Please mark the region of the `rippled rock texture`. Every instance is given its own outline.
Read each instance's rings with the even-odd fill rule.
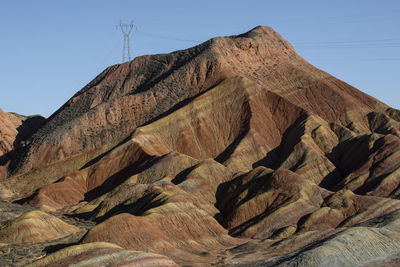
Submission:
[[[0,199],[40,210],[28,213],[17,218],[11,212],[1,224],[0,239],[6,252],[11,243],[22,242],[18,227],[42,234],[28,240],[42,244],[33,266],[66,266],[74,263],[88,266],[116,264],[120,266],[229,265],[341,266],[398,264],[399,235],[398,220],[400,186],[400,112],[369,96],[309,64],[297,54],[292,46],[269,27],[257,27],[243,35],[215,38],[195,47],[167,54],[138,57],[130,62],[109,67],[22,140],[27,140],[16,147],[10,145],[16,138],[19,121],[5,124],[0,133],[9,132],[2,144],[0,191]],[[45,236],[36,220],[44,220],[52,226]]]

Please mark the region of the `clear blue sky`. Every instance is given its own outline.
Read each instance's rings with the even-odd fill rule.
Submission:
[[[243,33],[258,25],[269,25],[293,44],[298,53],[311,63],[367,93],[396,108],[400,109],[400,0],[308,1],[254,1],[248,0],[232,1],[168,1],[78,0],[74,1],[34,0],[0,0],[0,109],[26,115],[39,114],[49,116],[73,95],[106,67],[120,62],[122,54],[122,34],[115,28],[121,19],[127,21],[134,20],[139,29],[131,37],[132,57],[146,54],[165,53],[190,47],[213,37]]]

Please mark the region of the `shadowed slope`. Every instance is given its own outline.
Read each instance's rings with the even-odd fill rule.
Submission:
[[[219,85],[198,97],[188,104],[167,116],[145,126],[137,128],[129,139],[111,151],[97,162],[81,170],[73,172],[53,185],[43,186],[54,181],[46,180],[38,173],[39,179],[35,179],[35,175],[30,174],[13,177],[4,182],[5,187],[21,194],[26,194],[40,187],[44,187],[37,192],[38,196],[45,200],[50,195],[44,191],[53,190],[66,196],[62,197],[57,193],[52,197],[61,198],[64,205],[69,198],[74,198],[73,203],[82,200],[84,194],[102,185],[107,179],[109,190],[116,182],[112,176],[116,175],[115,179],[121,181],[138,171],[152,159],[174,151],[199,159],[216,158],[235,172],[250,170],[253,163],[263,157],[268,150],[272,149],[278,145],[282,134],[304,111],[271,92],[267,91],[249,80],[239,77],[235,77],[226,80]],[[72,193],[61,193],[69,187]],[[231,145],[235,140],[239,141],[235,146]],[[31,179],[29,183],[24,182],[27,178]]]
[[[166,112],[177,104],[211,88],[228,77],[239,75],[247,78],[269,89],[308,111],[316,114],[329,121],[336,121],[343,125],[356,121],[355,127],[361,131],[366,131],[367,127],[362,120],[363,115],[376,108],[380,111],[386,108],[383,104],[311,66],[298,56],[288,42],[268,27],[258,27],[243,35],[213,39],[191,49],[179,51],[170,54],[139,57],[131,62],[110,67],[85,88],[79,92],[49,119],[48,123],[34,135],[32,143],[26,152],[10,166],[11,174],[21,173],[43,165],[96,149],[100,146],[117,140],[121,141],[138,126],[149,121]],[[297,89],[298,85],[307,89],[301,90]]]
[[[73,246],[61,250],[35,262],[26,266],[33,267],[40,267],[44,266],[48,267],[53,266],[70,266],[76,264],[80,266],[139,266],[160,266],[164,267],[171,266],[175,267],[179,266],[165,256],[138,251],[125,250],[114,244],[102,242],[93,243]]]
[[[3,112],[0,108],[0,181],[6,178],[7,174],[7,168],[10,162],[15,156],[20,148],[26,145],[31,135],[34,134],[37,129],[45,123],[45,118],[38,115],[34,116],[27,117],[14,113]]]
[[[286,239],[267,248],[261,248],[260,244],[256,244],[260,251],[254,253],[254,245],[252,253],[244,247],[241,255],[237,255],[228,259],[223,263],[227,266],[332,266],[398,266],[398,252],[400,244],[399,227],[399,212],[396,211],[350,228],[324,232],[312,231]],[[289,253],[297,250],[295,253]]]
[[[31,143],[8,165],[3,165],[3,173],[9,176],[0,183],[0,198],[14,200],[26,205],[40,206],[45,209],[91,220],[97,225],[90,229],[81,241],[85,245],[66,249],[76,256],[56,254],[54,264],[72,263],[85,264],[113,258],[113,253],[135,257],[129,249],[165,254],[179,264],[221,265],[244,262],[292,253],[305,259],[304,265],[312,266],[320,263],[324,254],[334,262],[342,255],[337,248],[348,246],[337,245],[353,235],[360,237],[365,230],[367,242],[376,242],[389,250],[395,249],[384,236],[386,230],[360,227],[356,225],[400,209],[400,181],[400,134],[399,112],[305,62],[284,39],[268,27],[258,27],[242,35],[215,38],[193,48],[163,55],[144,56],[127,63],[110,67],[68,101],[31,137]],[[125,249],[97,254],[90,247],[90,242],[111,242]],[[371,258],[354,252],[355,258],[343,262],[358,263],[388,254],[371,251]],[[293,265],[302,263],[289,256],[271,262]],[[320,244],[333,253],[328,253],[306,246]],[[313,250],[311,256],[302,249]],[[327,238],[336,239],[331,244]]]

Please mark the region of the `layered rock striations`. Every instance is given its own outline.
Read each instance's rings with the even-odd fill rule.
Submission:
[[[41,211],[31,211],[9,221],[1,222],[0,229],[0,243],[29,243],[55,239],[69,235],[79,231],[79,229],[66,223],[58,218]]]
[[[165,256],[151,253],[147,253],[140,251],[125,250],[115,244],[103,242],[94,242],[94,243],[72,246],[61,250],[35,262],[26,266],[32,267],[69,266],[74,265],[90,267],[91,266],[147,266],[174,267],[179,266],[174,262]]]
[[[385,234],[398,229],[363,225],[377,218],[395,220],[400,203],[397,199],[400,194],[400,112],[384,104],[309,64],[297,54],[290,44],[269,27],[257,27],[243,35],[215,38],[192,48],[167,54],[139,57],[130,62],[110,67],[75,95],[55,113],[17,149],[8,146],[6,153],[14,155],[2,163],[3,179],[0,183],[0,198],[6,200],[91,221],[97,226],[84,228],[87,232],[79,241],[80,245],[66,248],[37,262],[56,264],[86,264],[112,258],[112,263],[124,265],[122,258],[109,255],[128,255],[134,261],[141,257],[154,259],[153,263],[218,265],[231,264],[270,264],[316,266],[327,263],[349,265],[378,261],[395,262],[397,245],[394,234],[392,245]],[[340,252],[340,246],[350,250],[343,240],[365,235],[365,244],[378,242],[382,248],[366,256],[359,253],[363,244],[351,248],[355,252]],[[8,123],[6,129],[14,133],[17,126]],[[96,246],[104,247],[104,252],[94,253]]]
[[[131,62],[110,67],[68,101],[65,105],[49,118],[48,122],[35,134],[31,145],[10,168],[9,176],[25,173],[39,167],[59,161],[71,166],[52,174],[46,173],[47,178],[53,180],[76,168],[81,168],[91,158],[123,140],[137,127],[161,116],[203,92],[215,86],[228,77],[241,76],[249,79],[304,109],[329,121],[337,122],[345,126],[351,124],[361,132],[367,132],[369,128],[365,115],[373,110],[383,111],[387,106],[310,65],[297,55],[289,43],[268,27],[258,27],[244,35],[213,39],[193,48],[169,54],[139,57]],[[109,146],[102,149],[102,145]]]

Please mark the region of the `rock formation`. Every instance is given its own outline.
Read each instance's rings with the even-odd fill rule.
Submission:
[[[72,246],[61,250],[33,263],[26,266],[31,267],[69,266],[76,264],[83,267],[98,266],[139,266],[158,267],[156,266],[165,267],[177,267],[178,265],[166,257],[161,255],[136,251],[125,250],[114,244],[103,242],[94,242],[94,243]]]
[[[15,139],[18,134],[17,128],[22,124],[22,122],[25,118],[22,116],[12,113],[7,113],[0,110],[0,126],[1,124],[0,133],[0,156],[2,156],[7,153],[13,150],[14,144]]]
[[[0,243],[26,243],[39,242],[47,240],[51,240],[66,236],[79,231],[78,228],[68,224],[61,220],[53,216],[40,211],[31,211],[20,216],[10,221],[1,222],[0,227]]]
[[[1,132],[10,132],[4,144],[1,166],[0,199],[47,211],[74,225],[84,235],[76,242],[61,241],[37,257],[57,251],[36,262],[32,266],[80,264],[161,265],[232,265],[236,264],[302,266],[381,264],[398,262],[397,222],[400,190],[400,111],[392,108],[307,63],[288,42],[268,27],[257,27],[243,35],[215,38],[192,48],[167,54],[138,57],[130,62],[109,67],[75,95],[48,119],[17,142],[17,129],[22,120],[6,124]],[[3,228],[3,232],[11,236],[11,228]],[[374,248],[365,248],[372,243],[379,244]],[[60,243],[66,247],[58,252]]]
[[[3,112],[0,108],[0,181],[7,177],[7,167],[15,154],[19,151],[20,147],[25,146],[29,138],[38,128],[44,124],[45,119],[39,115],[27,117],[14,113]]]

